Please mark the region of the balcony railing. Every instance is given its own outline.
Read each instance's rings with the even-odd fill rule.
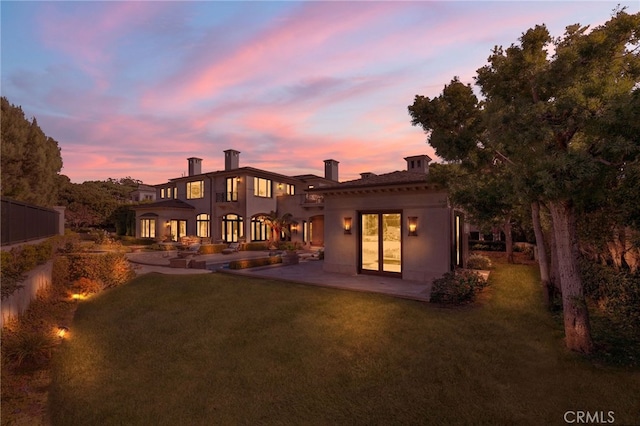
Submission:
[[[324,196],[320,194],[312,194],[306,193],[308,194],[303,194],[302,203],[304,205],[317,205],[324,204]]]

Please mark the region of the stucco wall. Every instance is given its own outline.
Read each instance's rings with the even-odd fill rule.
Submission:
[[[358,212],[369,211],[402,211],[402,261],[403,279],[422,281],[427,281],[440,276],[450,269],[451,253],[451,210],[448,205],[448,201],[446,192],[406,191],[404,192],[375,192],[363,194],[335,195],[325,196],[325,219],[324,223],[325,255],[324,267],[325,271],[353,274],[357,274],[359,257],[358,248],[359,231]],[[417,236],[408,236],[407,219],[410,215],[418,218]],[[352,233],[348,235],[344,233],[343,222],[344,217],[352,217]]]
[[[38,292],[47,288],[51,285],[52,273],[52,266],[53,262],[49,260],[46,264],[40,265],[33,269],[27,274],[26,278],[22,283],[23,287],[19,289],[1,303],[1,313],[2,311],[0,326],[4,325],[5,321],[12,317],[16,317],[22,314],[28,307],[31,301],[37,296]]]

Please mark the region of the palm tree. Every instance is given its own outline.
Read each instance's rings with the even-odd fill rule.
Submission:
[[[265,216],[265,222],[269,227],[271,231],[271,238],[273,243],[275,243],[283,231],[287,235],[290,233],[289,226],[292,222],[293,217],[291,213],[286,213],[280,216],[277,211],[271,211],[269,215]]]

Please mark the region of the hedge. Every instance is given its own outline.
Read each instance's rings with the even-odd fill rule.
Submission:
[[[242,269],[263,266],[271,265],[275,264],[282,263],[282,258],[278,256],[274,256],[270,257],[252,259],[231,261],[229,264],[229,269],[235,269],[233,270]]]

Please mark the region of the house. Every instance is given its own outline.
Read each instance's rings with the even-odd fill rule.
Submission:
[[[136,233],[138,237],[178,241],[185,236],[196,236],[209,239],[213,242],[250,242],[271,240],[271,231],[264,219],[272,212],[293,214],[293,221],[287,234],[280,237],[308,246],[323,246],[323,220],[321,199],[314,195],[309,197],[305,192],[308,188],[324,186],[337,183],[337,160],[325,160],[325,177],[313,175],[290,176],[250,167],[240,167],[240,151],[229,149],[224,152],[224,170],[202,173],[202,158],[188,158],[188,175],[171,179],[166,183],[155,185],[156,201],[134,207],[136,211]]]
[[[143,184],[139,184],[138,187],[129,194],[131,202],[150,202],[155,201],[156,197],[156,191],[155,187],[148,185]]]
[[[414,281],[430,281],[457,267],[464,267],[468,253],[463,212],[454,210],[450,204],[446,189],[430,183],[427,178],[430,158],[425,155],[405,157],[407,164],[406,170],[378,175],[370,172],[362,173],[360,179],[335,184],[331,186],[308,189],[308,193],[322,196],[324,203],[324,235],[325,254],[323,267],[325,271],[352,274],[371,274],[386,275]]]
[[[427,180],[430,158],[425,155],[406,157],[407,169],[384,174],[362,173],[360,179],[343,182],[338,181],[338,160],[324,160],[324,177],[311,174],[290,176],[250,167],[240,167],[240,151],[224,150],[224,170],[202,173],[202,159],[193,157],[188,159],[188,175],[171,179],[165,184],[155,185],[157,202],[135,206],[138,237],[178,241],[182,236],[195,235],[216,242],[250,242],[271,240],[271,232],[264,219],[273,211],[290,214],[293,219],[288,232],[276,238],[289,240],[307,247],[324,247],[325,254],[324,269],[328,271],[355,274],[377,274],[394,276],[409,280],[426,281],[438,277],[458,266],[465,266],[467,254],[464,215],[450,207],[447,190],[431,183]]]

